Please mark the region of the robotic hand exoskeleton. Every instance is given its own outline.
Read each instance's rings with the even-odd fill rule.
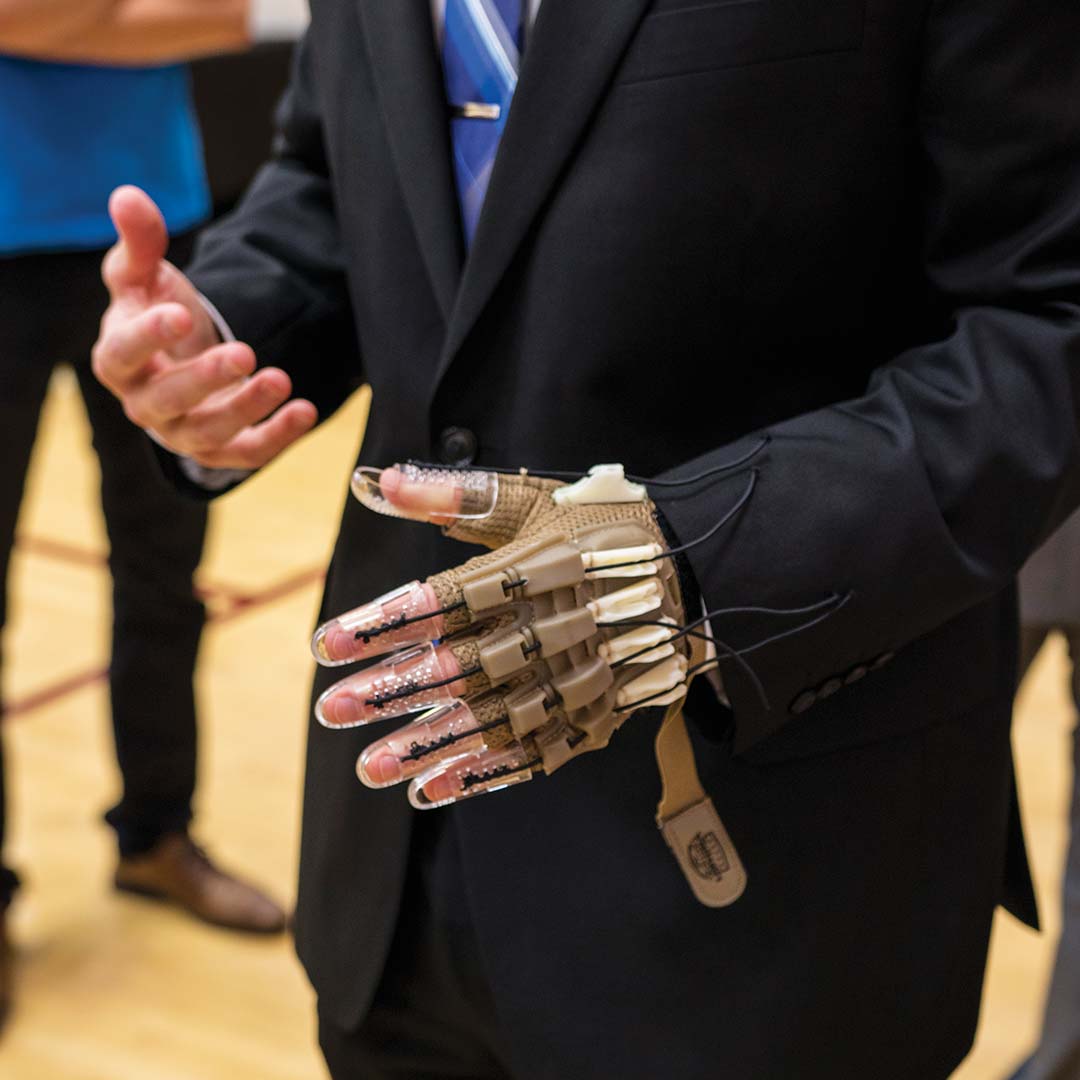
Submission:
[[[675,564],[645,487],[627,482],[621,466],[600,466],[574,485],[535,476],[405,465],[383,470],[358,469],[352,490],[364,505],[381,514],[441,524],[448,536],[494,549],[455,568],[410,584],[321,626],[313,638],[313,652],[321,665],[337,666],[390,653],[386,659],[340,681],[323,694],[315,707],[318,720],[328,727],[345,728],[426,712],[369,746],[357,763],[361,781],[376,789],[408,781],[410,803],[423,809],[454,803],[552,773],[572,759],[605,747],[618,728],[640,707],[669,706],[669,717],[657,746],[669,812],[661,805],[661,826],[700,900],[718,906],[736,899],[746,880],[741,864],[698,780],[679,707],[692,677],[716,663],[703,619],[688,618]],[[670,819],[693,812],[684,824],[677,851]]]
[[[673,561],[662,557],[666,544],[645,491],[620,481],[571,487],[536,477],[426,470],[407,466],[382,473],[379,483],[361,472],[357,495],[373,510],[445,520],[449,536],[490,546],[494,551],[403,589],[325,625],[315,636],[315,651],[321,662],[335,663],[401,649],[385,661],[334,686],[318,701],[318,719],[332,726],[350,726],[401,716],[424,707],[441,706],[369,748],[360,761],[361,780],[374,788],[411,780],[410,797],[418,807],[452,802],[528,779],[537,771],[551,773],[574,757],[603,748],[636,706],[667,704],[685,695],[691,652],[687,637],[676,636],[687,619]]]

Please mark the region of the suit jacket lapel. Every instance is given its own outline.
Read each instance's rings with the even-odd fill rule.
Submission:
[[[497,286],[593,112],[625,48],[651,0],[544,0],[527,44],[522,71],[451,321],[438,375],[441,379]]]
[[[451,153],[441,65],[437,54],[429,0],[357,0],[372,68],[396,167],[435,294],[444,317],[449,319],[458,292],[464,251],[454,178],[451,169]]]

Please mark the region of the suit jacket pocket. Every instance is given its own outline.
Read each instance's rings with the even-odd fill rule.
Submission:
[[[817,54],[857,49],[862,41],[865,0],[657,0],[640,26],[617,78],[623,84]]]

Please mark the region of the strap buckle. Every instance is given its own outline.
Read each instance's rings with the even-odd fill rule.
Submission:
[[[747,873],[734,845],[698,775],[692,745],[682,712],[683,703],[680,699],[669,707],[656,738],[655,751],[662,784],[662,797],[657,809],[657,824],[695,896],[703,905],[714,908],[726,907],[740,898],[747,884]]]
[[[657,816],[657,824],[695,896],[703,905],[714,908],[726,907],[738,900],[747,885],[747,874],[740,858],[710,798],[706,796],[703,800],[666,819]]]

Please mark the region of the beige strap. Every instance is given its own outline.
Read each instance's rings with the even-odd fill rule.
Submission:
[[[697,770],[693,751],[680,700],[669,707],[656,739],[655,751],[662,784],[662,795],[657,812],[657,824],[697,899],[708,907],[726,907],[739,898],[746,887],[747,874],[739,856],[709,797],[703,789]]]

